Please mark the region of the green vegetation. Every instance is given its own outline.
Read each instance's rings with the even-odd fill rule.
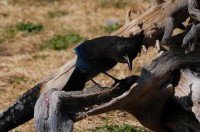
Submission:
[[[46,55],[34,55],[31,57],[35,60],[41,59],[45,59],[49,57]]]
[[[126,2],[122,0],[112,0],[114,1],[108,0],[103,0],[100,2],[100,6],[103,7],[112,7],[123,8],[127,6],[128,5],[127,2]]]
[[[0,32],[0,43],[1,45],[4,41],[9,40],[15,37],[16,33],[17,33],[17,29],[13,26],[6,26],[2,32]]]
[[[66,15],[67,15],[67,13],[63,11],[52,11],[48,12],[48,16],[47,14],[48,18],[50,18],[60,17]]]
[[[9,25],[4,28],[3,32],[0,33],[0,43],[5,42],[3,41],[11,39],[15,37],[18,31],[20,31],[28,33],[36,33],[40,32],[44,30],[44,28],[42,24],[34,24],[30,22],[26,22],[28,23],[20,22],[22,23],[19,23],[15,25]]]
[[[111,33],[115,31],[121,27],[123,25],[121,25],[117,23],[115,24],[114,24],[103,27],[104,31],[108,33]]]
[[[51,2],[62,1],[60,0],[47,0],[45,1]]]
[[[3,38],[5,39],[9,39],[14,38],[17,32],[17,28],[16,30],[15,26],[8,26],[5,28],[5,32],[3,34]]]
[[[35,33],[40,32],[44,30],[44,26],[41,24],[36,24],[29,22],[26,23],[22,22],[16,25],[18,31],[22,31],[30,33]]]
[[[108,123],[108,118],[106,114],[106,117],[101,117],[103,122],[104,122],[105,125],[103,126],[94,128],[89,130],[89,131],[94,132],[150,132],[150,131],[143,127],[129,125],[129,124],[124,123],[121,125],[108,125],[109,121]]]
[[[72,34],[64,35],[59,35],[55,36],[49,40],[45,42],[40,45],[40,49],[47,49],[60,50],[64,50],[68,48],[69,46],[77,43],[84,40],[84,38],[80,36],[81,35],[74,33],[70,33]]]
[[[129,124],[124,124],[119,126],[115,125],[108,125],[101,127],[95,127],[97,128],[90,130],[93,132],[150,132],[146,129],[141,127],[128,125]]]
[[[123,8],[127,6],[128,4],[122,0],[117,0],[117,3],[116,1],[115,6],[119,8]]]
[[[13,77],[8,80],[9,84],[15,84],[13,83],[18,84],[22,84],[27,82],[27,81],[24,76],[15,76]]]

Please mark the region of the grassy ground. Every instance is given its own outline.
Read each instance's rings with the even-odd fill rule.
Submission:
[[[27,0],[1,0],[0,3],[0,78],[0,111],[2,111],[15,101],[21,95],[53,71],[67,62],[75,56],[73,49],[77,44],[86,39],[90,39],[95,37],[109,34],[121,26],[124,22],[126,11],[130,8],[136,11],[142,12],[147,6],[148,1],[146,1],[142,4],[136,1],[130,0],[80,0]],[[115,111],[91,117],[90,117],[75,124],[75,131],[116,131],[110,129],[108,125],[115,124],[124,127],[129,125],[123,125],[124,123],[132,125],[140,126],[136,119],[127,113],[120,111]],[[115,68],[109,72],[118,78],[124,78],[129,75],[134,74],[139,74],[143,65],[149,62],[154,55],[154,51],[145,56],[142,55],[134,61],[134,70],[130,72],[128,70],[127,65],[119,64]],[[33,119],[15,129],[12,131],[29,132],[34,131]],[[108,78],[102,75],[100,75],[94,79],[104,85],[109,85],[113,82]],[[118,127],[120,128],[117,130],[125,130],[125,128]],[[87,85],[91,85],[90,81]],[[99,128],[94,127],[104,126]]]

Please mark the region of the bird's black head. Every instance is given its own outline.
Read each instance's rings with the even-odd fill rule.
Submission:
[[[144,32],[143,29],[140,33],[132,37],[127,38],[121,37],[121,38],[117,43],[116,51],[113,56],[115,61],[122,63],[127,63],[130,70],[132,70],[132,62],[136,57],[138,53],[141,49],[144,36]]]

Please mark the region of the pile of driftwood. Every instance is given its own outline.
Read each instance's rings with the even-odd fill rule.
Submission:
[[[124,79],[118,86],[103,89],[99,89],[95,86],[84,91],[68,92],[61,91],[68,80],[75,67],[75,58],[63,66],[58,69],[53,73],[19,98],[16,103],[11,106],[0,115],[0,131],[2,132],[10,130],[20,125],[34,117],[36,129],[36,131],[73,131],[73,123],[82,119],[88,116],[94,115],[114,110],[121,110],[129,112],[139,120],[141,124],[153,131],[166,132],[164,131],[177,132],[196,132],[200,131],[200,56],[199,42],[200,40],[200,12],[200,1],[196,0],[154,0],[147,11],[133,19],[131,10],[127,13],[125,25],[112,34],[126,37],[134,35],[140,31],[141,25],[145,32],[145,43],[142,48],[146,52],[149,46],[156,46],[160,51],[157,58],[153,60],[149,65],[145,66],[139,76],[134,75]],[[172,35],[174,28],[182,28],[184,32],[174,36]],[[182,24],[188,17],[190,20],[186,26]]]

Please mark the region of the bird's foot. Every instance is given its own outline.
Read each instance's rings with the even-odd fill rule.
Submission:
[[[97,87],[101,89],[104,88],[99,84],[98,83],[94,85],[96,86],[94,87]]]
[[[115,81],[113,85],[111,86],[113,87],[117,85],[119,82],[120,84],[120,80],[116,78],[105,72],[103,72],[103,73],[111,78]]]
[[[120,83],[121,80],[115,79],[113,80],[115,81],[114,84],[110,87],[113,87]]]
[[[90,79],[94,84],[95,86],[99,88],[104,88],[102,86],[92,79]]]

